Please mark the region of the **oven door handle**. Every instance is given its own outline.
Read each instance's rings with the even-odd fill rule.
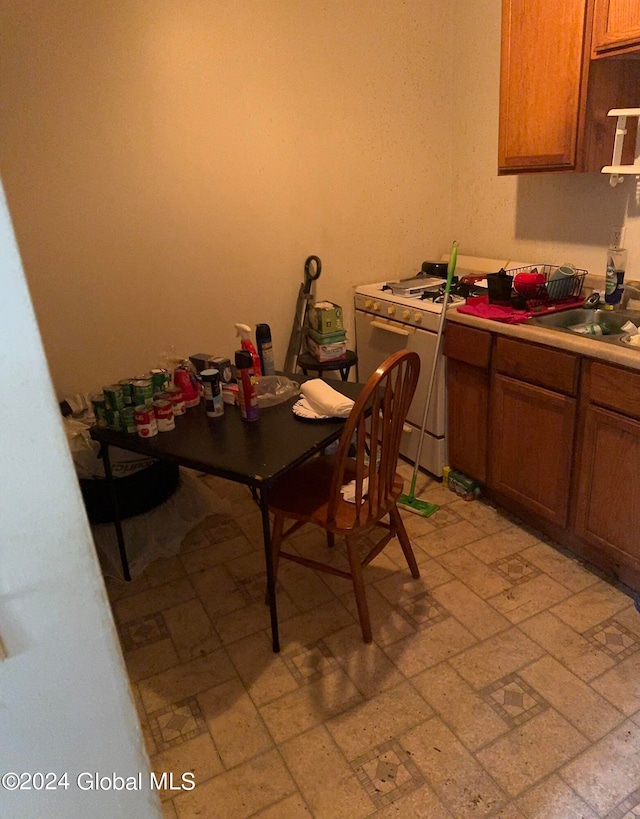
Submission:
[[[390,324],[383,323],[377,320],[373,320],[370,322],[370,326],[393,333],[399,335],[407,337],[411,334],[409,331],[401,326],[397,326]]]

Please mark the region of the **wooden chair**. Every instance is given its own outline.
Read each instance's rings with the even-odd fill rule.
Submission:
[[[396,503],[403,490],[403,480],[396,471],[403,426],[416,388],[420,366],[419,355],[405,350],[391,355],[368,380],[345,423],[336,454],[312,459],[283,477],[273,489],[270,498],[270,508],[274,515],[272,541],[274,574],[277,574],[279,558],[285,558],[306,566],[352,580],[363,637],[366,644],[372,641],[372,635],[362,571],[382,550],[394,536],[398,538],[413,578],[420,576],[412,548]],[[308,521],[326,530],[329,547],[333,545],[335,535],[345,536],[350,571],[281,550],[282,541]],[[358,548],[358,537],[373,527],[382,528],[386,532],[362,560]],[[354,480],[355,503],[345,501],[340,489]],[[295,521],[285,533],[284,526],[287,518]],[[355,456],[349,454],[353,442],[355,446]],[[388,523],[381,520],[388,516]]]

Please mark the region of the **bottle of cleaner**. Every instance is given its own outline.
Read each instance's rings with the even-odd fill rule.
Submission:
[[[275,375],[275,371],[271,333],[269,325],[264,323],[256,324],[256,342],[263,376]]]
[[[235,364],[238,374],[238,395],[240,408],[243,419],[247,421],[253,421],[258,419],[259,415],[259,407],[257,398],[256,379],[253,369],[253,362],[251,353],[247,350],[243,350],[235,351]]]
[[[620,302],[624,287],[624,278],[626,267],[628,252],[623,246],[624,238],[624,228],[618,229],[612,231],[611,241],[607,253],[606,281],[605,282],[605,302],[609,309]]]
[[[260,377],[262,373],[260,362],[260,358],[256,349],[251,340],[251,329],[248,325],[237,323],[235,327],[237,331],[237,336],[241,337],[241,347],[250,353],[253,360],[253,372],[255,377]]]

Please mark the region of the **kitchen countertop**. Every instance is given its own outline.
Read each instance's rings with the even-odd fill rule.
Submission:
[[[640,349],[628,348],[582,336],[578,334],[551,329],[532,322],[526,322],[518,324],[509,324],[458,312],[456,306],[447,310],[447,321],[534,343],[575,353],[583,356],[640,371]]]

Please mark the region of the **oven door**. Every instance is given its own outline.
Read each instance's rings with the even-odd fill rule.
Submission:
[[[403,349],[417,352],[420,357],[421,371],[415,394],[406,420],[415,427],[421,428],[431,374],[431,370],[436,353],[437,341],[436,333],[356,310],[355,314],[356,338],[358,361],[357,369],[359,381],[364,382],[389,355]],[[426,428],[429,433],[437,438],[445,438],[445,378],[444,357],[440,356],[434,384],[434,393],[431,400]],[[440,469],[436,474],[442,474]]]

